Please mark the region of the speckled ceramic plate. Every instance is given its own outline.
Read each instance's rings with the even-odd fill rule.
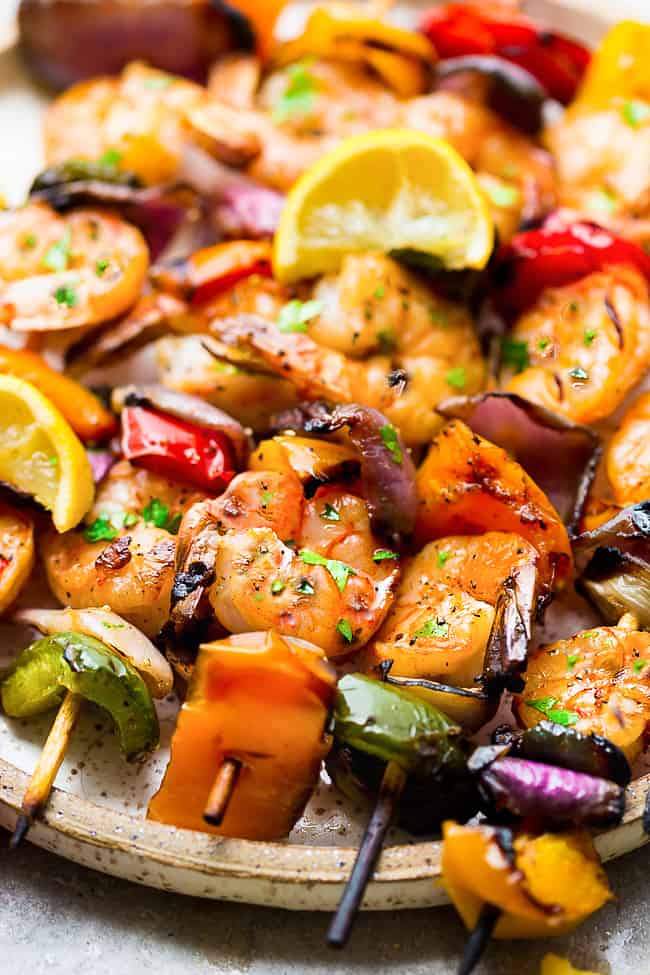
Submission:
[[[30,841],[84,865],[143,884],[193,896],[263,904],[299,910],[330,910],[335,907],[349,874],[368,810],[352,808],[323,777],[304,815],[286,843],[264,843],[220,838],[146,822],[145,810],[166,766],[177,703],[173,698],[160,705],[162,747],[144,766],[126,766],[100,712],[87,705],[45,814],[30,832]],[[0,15],[0,132],[0,192],[13,202],[20,200],[40,165],[40,120],[46,98],[32,87],[22,69],[13,41],[11,10],[16,0],[2,0]],[[434,841],[415,841],[393,830],[363,904],[368,910],[425,907],[446,902],[439,882],[440,844]],[[24,723],[0,716],[0,825],[12,828],[31,772],[50,723],[51,715]],[[593,44],[610,21],[628,16],[649,19],[645,0],[583,0],[529,0],[529,12]],[[596,843],[604,860],[616,857],[643,844],[641,817],[650,775],[645,774],[629,787],[627,813],[622,825],[599,836]],[[592,621],[573,613],[568,617],[555,609],[546,625],[545,639],[563,637]],[[0,668],[28,641],[27,634],[0,625]],[[408,18],[409,7],[397,12]]]

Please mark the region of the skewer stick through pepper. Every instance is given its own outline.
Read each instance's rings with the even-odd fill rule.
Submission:
[[[241,763],[234,759],[225,759],[215,778],[203,815],[206,822],[214,826],[220,826],[227,810],[228,804],[233,793],[241,767]]]
[[[26,836],[35,818],[45,805],[71,739],[84,699],[89,700],[107,710],[115,723],[123,753],[129,761],[135,761],[158,745],[159,737],[158,721],[148,688],[139,672],[128,662],[97,639],[77,632],[65,631],[41,638],[23,651],[6,674],[0,688],[3,708],[9,717],[22,718],[42,713],[59,703],[59,710],[25,794],[15,830],[10,841],[10,848],[16,849]]]
[[[436,806],[432,796],[440,797],[442,779],[449,786],[448,793],[452,797],[456,789],[450,784],[454,778],[467,779],[465,752],[460,741],[461,728],[426,701],[404,690],[359,674],[344,676],[339,682],[334,725],[335,748],[328,761],[328,768],[337,785],[345,792],[350,790],[350,780],[364,775],[371,780],[370,791],[380,778],[375,807],[364,836],[348,883],[328,932],[327,940],[331,946],[341,948],[346,943],[389,827],[398,815],[400,803],[415,777],[428,786],[427,806]],[[414,800],[416,804],[425,805],[425,796],[421,794]],[[462,794],[462,803],[467,807],[467,793]]]

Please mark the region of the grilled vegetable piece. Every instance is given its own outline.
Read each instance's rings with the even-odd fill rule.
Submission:
[[[620,823],[625,807],[625,793],[622,787],[605,779],[541,763],[513,757],[502,757],[490,764],[479,773],[479,789],[484,802],[484,810],[490,815],[507,813],[518,818],[534,817],[545,823],[575,826],[606,827]]]
[[[362,674],[347,674],[340,680],[334,715],[334,746],[327,760],[328,769],[338,787],[346,794],[355,798],[376,796],[388,763],[394,763],[408,775],[403,790],[396,802],[398,821],[413,833],[423,833],[437,829],[444,818],[450,815],[471,815],[476,808],[477,797],[472,779],[467,773],[466,750],[462,729],[431,704],[407,690],[375,680]]]
[[[464,826],[448,821],[443,828],[442,868],[445,887],[468,929],[474,928],[484,904],[489,903],[503,912],[494,929],[494,937],[507,939],[565,935],[587,917],[613,898],[589,833],[580,830],[534,836],[524,832],[513,836],[510,830],[487,826]]]
[[[384,663],[390,666],[380,665],[381,678],[385,683],[405,690],[412,694],[421,698],[444,713],[453,721],[468,731],[476,731],[494,717],[498,706],[498,698],[474,687],[465,688],[417,677],[402,677],[391,673],[392,661],[388,660]]]
[[[4,677],[0,691],[3,708],[9,717],[23,718],[42,713],[60,704],[67,691],[93,702],[106,710],[113,719],[123,752],[128,761],[136,761],[155,748],[160,740],[157,716],[147,687],[136,669],[93,637],[71,632],[62,632],[39,639],[22,652]]]
[[[606,622],[613,623],[624,613],[633,612],[642,627],[650,626],[650,502],[645,501],[626,508],[598,527],[578,537],[574,547],[578,567],[582,570],[577,587],[601,613]]]
[[[346,478],[349,474],[358,474],[359,460],[357,452],[346,445],[310,437],[287,435],[277,435],[272,438],[261,441],[249,460],[250,470],[265,471],[283,471],[292,470],[303,482],[316,481],[333,481]]]
[[[640,754],[650,719],[650,634],[636,630],[636,621],[623,619],[621,625],[585,630],[570,638],[540,648],[529,659],[524,692],[516,698],[515,705],[518,717],[527,728],[545,719],[581,732],[601,735],[620,748],[631,763]]]
[[[519,463],[545,494],[570,528],[580,515],[599,455],[599,437],[589,428],[572,422],[515,394],[503,392],[489,392],[469,397],[454,397],[438,405],[438,412],[449,419],[456,418],[462,420],[476,433],[504,449]],[[549,465],[548,457],[553,455],[555,462]]]
[[[419,505],[415,536],[420,545],[434,539],[456,534],[476,534],[495,530],[518,534],[538,550],[540,557],[538,567],[540,592],[544,594],[563,585],[571,573],[572,561],[571,548],[566,530],[557,512],[545,495],[519,464],[512,460],[504,450],[472,432],[468,426],[459,420],[453,420],[438,434],[417,474]]]
[[[607,445],[605,460],[608,481],[617,504],[624,506],[642,502],[650,497],[650,393],[644,393],[637,398],[631,408],[627,410],[619,426]]]
[[[625,788],[631,780],[631,772],[629,764],[621,749],[605,738],[594,733],[584,734],[571,727],[566,727],[551,721],[543,720],[522,732],[503,726],[497,728],[493,734],[494,744],[506,746],[512,756],[544,763],[613,781]]]
[[[318,648],[304,641],[265,632],[240,634],[202,646],[195,666],[194,675],[172,739],[172,755],[163,783],[149,805],[148,818],[180,827],[250,839],[268,840],[286,837],[299,817],[313,788],[331,741],[325,730],[336,687],[336,677]],[[230,759],[241,766],[220,827],[209,826],[203,816],[219,768]]]

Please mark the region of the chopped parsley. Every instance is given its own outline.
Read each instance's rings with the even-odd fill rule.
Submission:
[[[422,627],[413,634],[414,638],[429,637],[433,636],[436,637],[447,638],[449,631],[449,626],[447,622],[438,620],[428,620]]]
[[[542,353],[547,349],[550,344],[550,339],[546,337],[539,339],[537,344],[537,348],[540,353]]]
[[[584,346],[589,347],[595,339],[597,335],[597,330],[593,329],[587,329],[584,333]]]
[[[376,337],[382,352],[387,353],[391,352],[397,347],[397,338],[394,332],[389,329],[387,329],[377,332]]]
[[[49,247],[42,260],[43,266],[54,272],[60,272],[68,269],[71,253],[71,230],[67,228],[63,236]]]
[[[71,284],[63,284],[55,291],[53,296],[59,305],[65,305],[69,308],[75,307],[78,303],[78,296],[74,288]]]
[[[612,213],[616,210],[618,203],[616,195],[606,187],[602,187],[590,193],[589,198],[588,205],[595,209],[608,213]]]
[[[340,521],[340,516],[337,510],[333,506],[326,502],[323,509],[320,513],[320,517],[325,520],[337,522]]]
[[[84,533],[84,537],[88,542],[107,541],[113,541],[118,535],[118,530],[112,525],[111,521],[107,515],[104,514],[99,516],[96,520],[85,528]]]
[[[558,699],[553,697],[546,697],[539,699],[529,699],[525,701],[526,705],[538,711],[553,722],[566,727],[575,724],[579,719],[579,715],[574,712],[562,709],[556,709],[555,705],[558,703]]]
[[[287,86],[274,108],[273,119],[277,122],[283,122],[295,115],[305,115],[312,111],[317,91],[317,81],[308,69],[308,62],[303,61],[290,66],[288,73],[289,77]]]
[[[379,432],[383,443],[390,454],[392,459],[396,464],[401,465],[403,461],[403,453],[399,441],[397,432],[394,426],[387,424],[380,428]]]
[[[261,492],[260,498],[261,500],[261,508],[266,509],[273,499],[275,493],[270,491],[266,490]]]
[[[283,592],[285,588],[285,583],[280,580],[274,580],[271,585],[271,593],[275,595],[279,594]]]
[[[301,579],[296,587],[296,591],[301,594],[306,595],[315,595],[315,589],[313,585],[306,579]]]
[[[170,517],[170,510],[168,506],[163,504],[158,498],[152,498],[143,511],[143,516],[145,523],[154,525],[159,528],[166,530],[171,534],[177,534],[183,516],[179,513]]]
[[[387,560],[399,559],[399,554],[393,551],[386,549],[379,549],[374,552],[372,557],[374,562],[378,562],[382,561]]]
[[[32,233],[28,233],[23,237],[22,242],[22,246],[27,249],[32,249],[36,247],[38,242],[38,239],[36,235]]]
[[[569,670],[573,670],[575,666],[578,662],[580,658],[579,654],[567,654],[567,666]]]
[[[644,101],[636,100],[626,101],[622,108],[622,114],[624,119],[629,126],[633,128],[637,128],[650,117],[650,105]]]
[[[327,569],[341,592],[343,592],[347,583],[349,577],[356,574],[355,570],[339,560],[328,559],[320,554],[307,549],[302,549],[299,553],[300,558],[304,564],[313,565],[320,565]]]
[[[445,378],[448,385],[455,389],[460,390],[465,389],[466,383],[466,372],[464,367],[460,366],[448,371]]]
[[[120,629],[125,628],[125,623],[113,623],[106,621],[102,621],[102,626],[108,629]]]
[[[574,379],[578,381],[584,382],[589,380],[589,373],[582,366],[577,366],[569,371],[569,376]]]
[[[149,78],[145,80],[144,85],[147,88],[153,90],[163,90],[169,87],[174,81],[173,77],[161,74],[154,77]]]
[[[643,669],[647,665],[648,661],[641,659],[636,659],[633,664],[635,674],[639,674]]]
[[[385,296],[385,287],[382,283],[375,288],[374,295],[375,299],[380,300]]]
[[[437,564],[438,568],[442,569],[450,557],[452,553],[449,551],[443,550],[439,550],[437,554]]]
[[[439,326],[444,327],[448,325],[448,315],[446,311],[432,307],[429,307],[429,318],[432,323]]]
[[[115,149],[109,148],[101,155],[97,161],[99,165],[111,168],[117,167],[122,160],[123,156],[123,153]]]
[[[277,324],[280,332],[285,333],[307,333],[307,323],[322,312],[323,308],[322,302],[314,300],[303,302],[297,299],[294,299],[284,305],[280,312]]]
[[[501,365],[506,368],[510,368],[519,373],[526,369],[529,365],[529,354],[527,342],[511,338],[506,336],[501,339]]]
[[[486,183],[483,187],[494,205],[501,208],[507,208],[516,205],[520,200],[520,190],[516,187],[498,183]]]
[[[337,632],[350,644],[353,640],[353,631],[350,622],[344,618],[340,618],[336,625]]]
[[[48,464],[53,467],[57,467],[59,463],[59,459],[57,455],[53,455],[48,458]]]
[[[109,267],[110,263],[109,259],[99,259],[96,263],[96,272],[97,276],[101,277]]]

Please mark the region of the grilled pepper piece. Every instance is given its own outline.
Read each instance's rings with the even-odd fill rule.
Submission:
[[[123,752],[128,761],[135,761],[156,747],[159,741],[159,725],[150,694],[142,678],[134,668],[94,638],[74,632],[63,632],[39,639],[22,652],[5,675],[1,688],[2,705],[7,715],[16,718],[25,718],[45,712],[60,704],[68,691],[103,707],[113,718]]]
[[[268,840],[286,837],[300,815],[317,779],[321,763],[329,748],[330,740],[325,731],[336,685],[335,675],[319,649],[304,641],[280,636],[269,631],[236,635],[201,646],[193,677],[172,741],[172,755],[163,783],[149,805],[148,818],[181,827],[249,839]],[[203,817],[217,774],[228,759],[240,764],[239,772],[220,827],[207,825]]]
[[[478,805],[473,783],[467,772],[466,754],[461,728],[444,714],[425,700],[407,691],[359,674],[345,675],[340,681],[334,715],[334,747],[327,761],[328,770],[341,791],[354,798],[375,796],[388,763],[394,763],[408,775],[398,806],[398,821],[413,833],[431,832],[447,815],[472,815]]]
[[[502,912],[494,930],[494,937],[504,939],[554,936],[566,934],[578,924],[613,898],[590,836],[585,830],[534,836],[524,832],[515,836],[508,830],[483,825],[463,826],[453,822],[445,822],[443,830],[442,870],[445,886],[465,925],[472,930],[485,903],[492,904]]]

